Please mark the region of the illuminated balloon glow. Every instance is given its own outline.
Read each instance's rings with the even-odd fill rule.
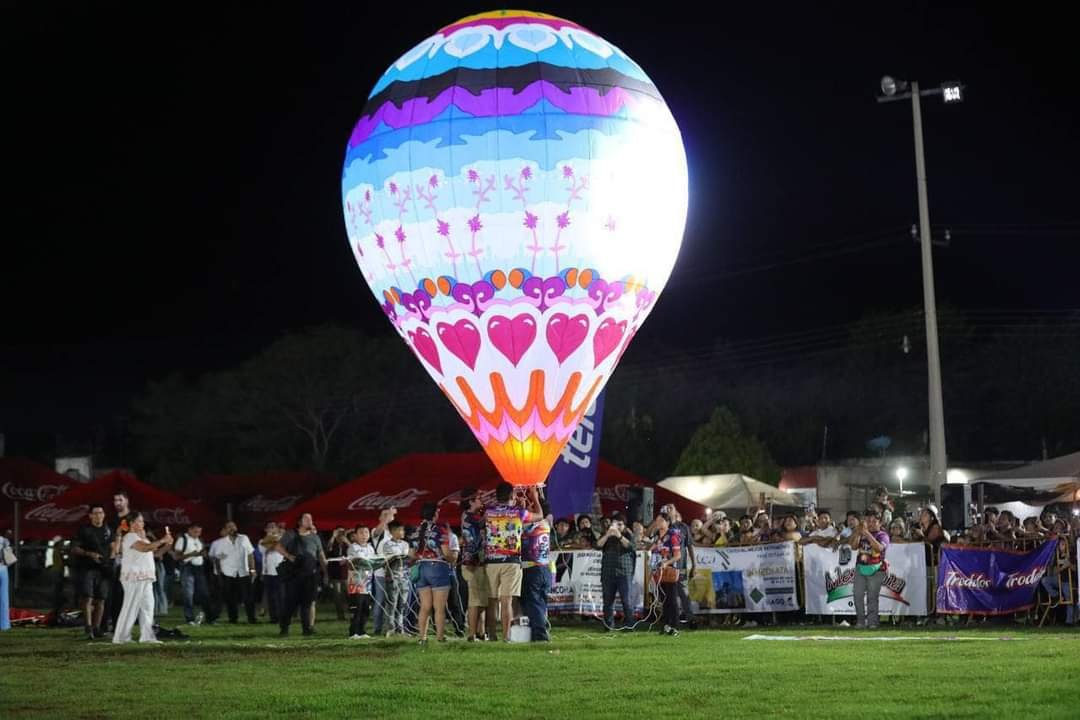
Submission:
[[[446,27],[402,56],[378,81],[349,140],[342,180],[343,203],[351,249],[364,276],[395,328],[469,426],[506,481],[518,486],[542,484],[558,455],[654,305],[671,272],[683,234],[687,202],[687,164],[678,127],[656,88],[639,66],[616,47],[573,22],[538,13],[504,11],[471,16]]]

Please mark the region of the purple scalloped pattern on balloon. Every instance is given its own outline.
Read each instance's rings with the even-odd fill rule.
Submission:
[[[607,304],[618,301],[621,297],[624,291],[625,284],[620,281],[609,283],[601,279],[595,279],[589,287],[588,292],[588,296],[596,303],[595,310],[596,314],[600,315],[605,311]]]
[[[349,147],[355,147],[372,136],[381,123],[395,130],[430,123],[452,106],[474,117],[512,116],[521,114],[541,101],[546,100],[568,114],[609,117],[617,114],[625,107],[633,109],[642,100],[632,92],[620,87],[602,88],[575,86],[568,92],[545,80],[537,80],[518,92],[511,88],[488,88],[476,93],[471,89],[452,86],[445,89],[434,98],[418,97],[403,101],[400,106],[388,101],[358,121],[349,140]]]
[[[384,312],[390,320],[395,326],[399,326],[400,320],[396,310],[395,303],[391,300],[386,300],[381,306]]]
[[[419,314],[422,320],[426,323],[428,320],[428,313],[432,304],[432,298],[424,289],[418,289],[412,293],[401,293],[401,299],[402,305],[407,311]]]
[[[452,297],[465,306],[475,315],[479,316],[494,297],[496,292],[494,285],[486,281],[479,281],[472,283],[459,282],[455,284],[451,292]]]
[[[556,276],[545,278],[535,276],[526,279],[522,286],[522,292],[524,296],[538,300],[538,306],[541,311],[546,310],[551,300],[564,294],[567,288],[566,282],[562,277]]]

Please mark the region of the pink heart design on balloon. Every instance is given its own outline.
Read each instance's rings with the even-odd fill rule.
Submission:
[[[589,327],[588,316],[582,313],[571,318],[566,313],[556,313],[551,316],[546,329],[547,342],[561,365],[583,343],[587,335]]]
[[[627,327],[627,321],[616,322],[610,317],[602,321],[595,334],[593,342],[595,359],[594,368],[599,366],[616,348],[619,344]]]
[[[439,322],[436,329],[439,337],[445,347],[471,369],[475,370],[475,363],[479,352],[481,341],[478,329],[468,320],[460,320],[452,324]]]
[[[441,363],[437,347],[434,341],[428,332],[421,327],[415,331],[409,331],[408,336],[412,344],[415,351],[430,365],[442,373]]]
[[[511,319],[501,316],[492,317],[488,322],[488,335],[493,345],[516,366],[524,354],[535,340],[537,331],[536,322],[533,316],[527,313],[522,313]]]

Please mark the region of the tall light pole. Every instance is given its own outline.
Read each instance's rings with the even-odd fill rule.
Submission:
[[[929,215],[920,100],[921,96],[942,95],[946,103],[961,102],[964,87],[959,83],[947,83],[935,88],[920,90],[918,82],[897,81],[886,75],[881,81],[882,95],[877,98],[878,103],[911,99],[914,130],[924,304],[927,344],[930,459],[930,481],[935,500],[940,507],[940,486],[946,482],[947,458],[944,424],[939,342],[936,311],[931,232]]]

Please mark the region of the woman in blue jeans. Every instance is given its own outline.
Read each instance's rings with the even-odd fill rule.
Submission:
[[[427,645],[428,620],[434,611],[437,642],[445,642],[445,629],[447,598],[451,584],[450,573],[456,558],[456,552],[453,548],[454,538],[448,525],[438,522],[438,506],[434,503],[425,503],[421,511],[422,522],[418,532],[418,547],[410,554],[418,562],[419,570],[416,588],[420,601],[420,608],[418,616],[419,644]]]
[[[5,548],[11,548],[11,544],[5,536],[0,536],[0,631],[10,630],[9,587],[9,580],[8,567],[3,557]]]

